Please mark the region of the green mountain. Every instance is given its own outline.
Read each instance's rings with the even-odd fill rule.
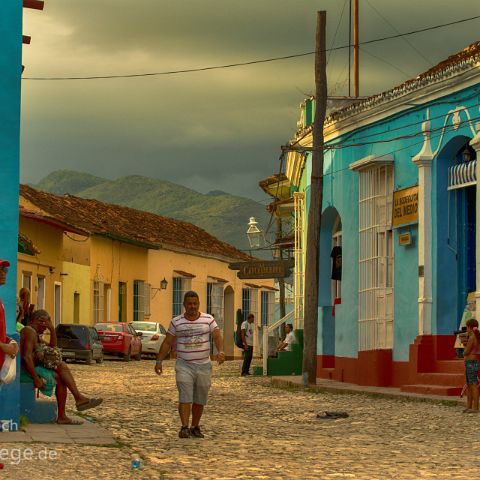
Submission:
[[[106,179],[98,177],[85,173],[67,170],[58,170],[46,176],[36,185],[31,185],[40,190],[59,195],[66,193],[77,195],[84,190],[90,187],[104,183]]]
[[[42,179],[34,188],[60,195],[67,193],[85,198],[93,198],[104,202],[122,205],[193,223],[220,239],[246,251],[249,247],[246,233],[249,217],[255,217],[261,228],[265,229],[269,224],[270,216],[263,205],[251,199],[232,195],[219,190],[203,194],[183,186],[166,181],[142,176],[128,176],[110,180],[79,172],[67,170],[57,170]],[[266,251],[254,255],[264,258],[271,258],[270,252]]]

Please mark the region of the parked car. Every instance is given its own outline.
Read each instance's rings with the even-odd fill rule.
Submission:
[[[136,331],[142,333],[141,339],[142,345],[142,350],[144,354],[158,354],[161,346],[166,336],[166,330],[160,323],[152,321],[135,321],[130,324]]]
[[[89,364],[93,361],[99,363],[103,362],[103,347],[96,330],[91,326],[76,324],[58,324],[56,328],[57,344],[62,351],[63,360],[82,360]]]
[[[126,361],[130,361],[131,357],[137,360],[141,359],[142,350],[141,333],[135,331],[132,326],[125,322],[110,323],[99,323],[95,324],[95,328],[103,345],[104,354],[112,354],[121,356]]]

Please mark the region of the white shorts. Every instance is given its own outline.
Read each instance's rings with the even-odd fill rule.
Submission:
[[[179,403],[195,403],[201,405],[206,405],[211,384],[212,365],[210,361],[204,364],[189,363],[177,358],[175,367],[177,388],[179,393]]]

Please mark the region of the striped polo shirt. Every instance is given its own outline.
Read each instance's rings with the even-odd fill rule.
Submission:
[[[193,321],[185,318],[183,314],[174,318],[171,322],[167,332],[176,337],[176,346],[177,358],[181,359],[187,362],[202,364],[210,362],[210,336],[213,331],[219,327],[214,319],[211,315],[201,312],[199,318]]]

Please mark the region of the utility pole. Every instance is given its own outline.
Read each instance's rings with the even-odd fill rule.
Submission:
[[[354,97],[359,97],[359,5],[358,0],[354,0]]]
[[[326,114],[327,92],[326,61],[326,11],[319,11],[317,15],[315,64],[315,82],[316,86],[315,103],[315,113],[313,129],[313,142],[310,199],[308,218],[306,253],[306,261],[304,311],[304,328],[303,379],[304,384],[314,384],[316,380],[316,369],[318,306],[319,263],[321,218],[323,197],[323,171],[324,155],[323,151],[324,145],[323,128]]]

